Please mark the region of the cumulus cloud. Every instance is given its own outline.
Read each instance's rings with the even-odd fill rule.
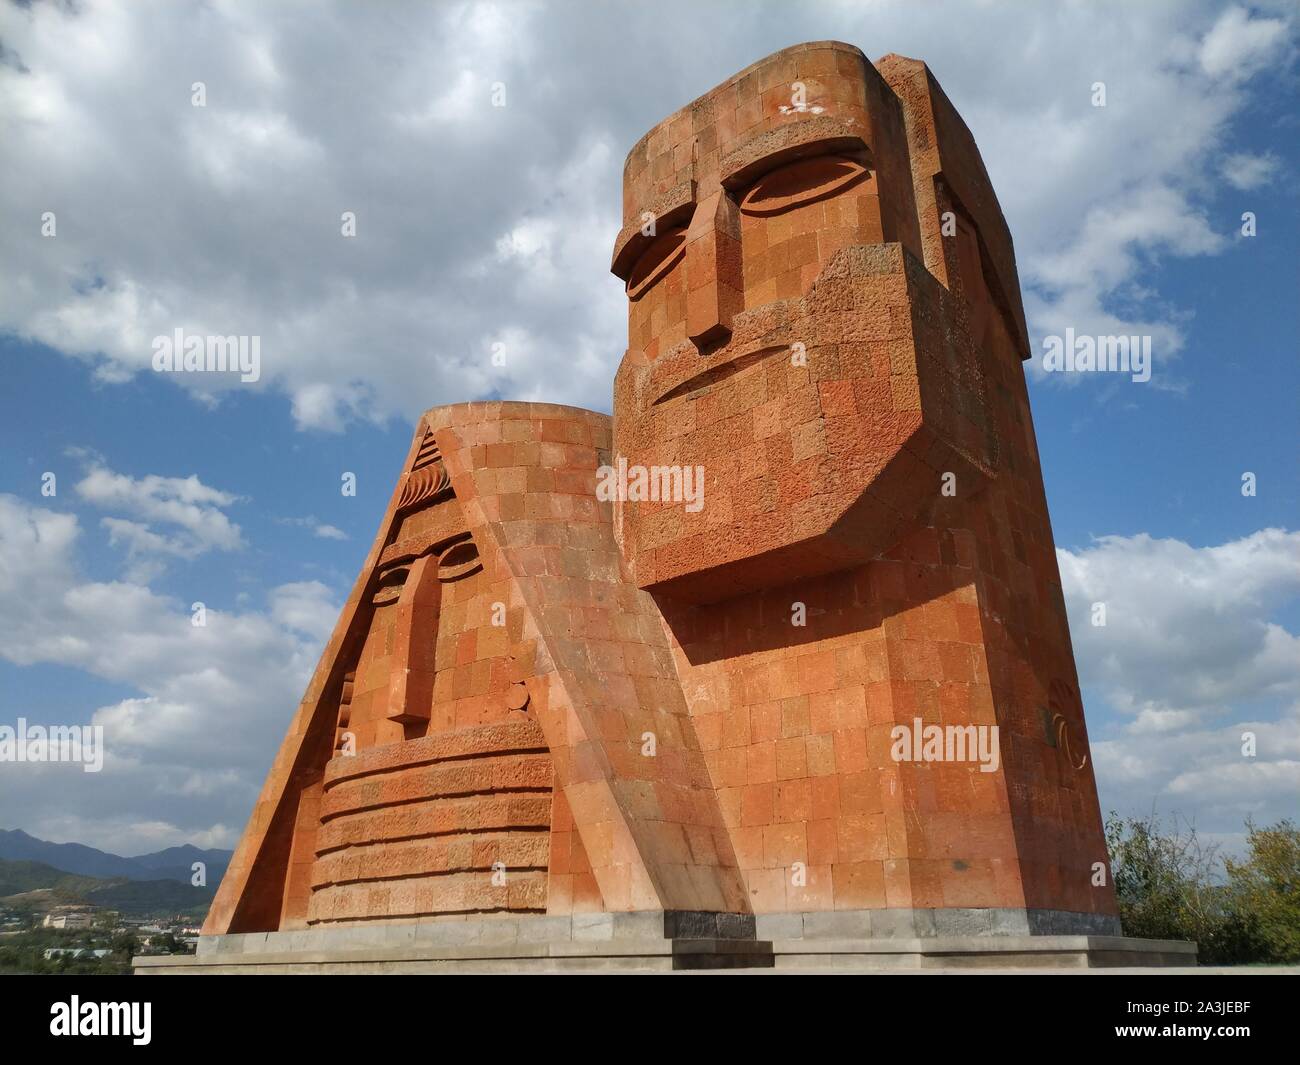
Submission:
[[[103,510],[111,510],[134,517],[106,516],[100,522],[107,531],[111,546],[124,548],[128,558],[127,580],[144,585],[164,571],[167,557],[191,559],[212,550],[233,551],[244,547],[241,529],[221,510],[239,501],[239,497],[203,484],[196,475],[180,478],[151,475],[138,479],[114,471],[94,460],[84,478],[75,485],[75,493],[83,500]],[[159,533],[150,522],[162,526],[169,531]]]
[[[0,93],[12,107],[4,133],[37,154],[24,178],[5,183],[4,206],[56,212],[59,236],[32,242],[6,229],[5,260],[22,263],[7,328],[91,362],[106,382],[150,371],[152,338],[170,334],[260,336],[264,385],[288,392],[298,424],[337,431],[350,420],[412,413],[436,402],[502,393],[528,399],[568,388],[568,399],[599,406],[620,348],[619,314],[584,314],[596,291],[618,298],[602,255],[573,259],[594,210],[602,210],[602,244],[617,230],[617,197],[608,195],[618,163],[610,154],[589,172],[590,151],[579,144],[580,110],[546,109],[562,120],[552,134],[535,121],[548,60],[532,42],[533,6],[464,5],[411,8],[387,25],[356,5],[331,5],[306,20],[288,8],[207,8],[198,34],[193,10],[151,11],[92,2],[76,9],[42,5],[13,14],[8,39],[30,74],[0,67]],[[553,245],[527,263],[500,264],[494,249],[498,236],[540,212],[557,235]],[[493,335],[510,326],[540,337],[532,360],[491,362]],[[174,383],[210,400],[242,385],[233,374],[171,374]],[[191,85],[203,81],[207,106],[191,106]],[[505,83],[507,107],[492,108],[492,87]],[[344,212],[356,217],[356,237],[341,235]],[[347,69],[347,78],[320,78],[326,69]],[[94,51],[94,63],[75,57],[79,47]]]
[[[1034,333],[1151,333],[1158,367],[1182,346],[1188,313],[1137,282],[1151,260],[1218,253],[1225,244],[1208,220],[1203,160],[1228,153],[1232,120],[1246,104],[1248,80],[1285,62],[1294,30],[1289,15],[1205,3],[1129,5],[1121,20],[1073,5],[982,7],[977,20],[910,3],[828,4],[803,12],[797,31],[783,2],[733,8],[671,0],[650,12],[634,4],[410,4],[393,20],[351,2],[315,4],[308,20],[295,5],[179,5],[161,9],[93,0],[84,4],[9,7],[0,75],[0,131],[9,150],[0,206],[7,218],[57,216],[57,238],[42,238],[37,225],[4,227],[0,255],[10,267],[1,327],[87,361],[107,383],[149,372],[152,338],[170,334],[260,336],[263,378],[254,385],[220,373],[169,374],[171,383],[214,403],[233,388],[282,390],[299,425],[337,431],[351,420],[413,414],[434,403],[505,395],[607,409],[612,376],[625,344],[623,296],[607,265],[619,221],[622,155],[651,124],[735,71],[798,37],[847,39],[876,57],[889,50],[925,57],[973,129],[1014,232]],[[1090,85],[1107,82],[1108,106],[1091,107]],[[355,214],[356,236],[342,236],[344,212]],[[194,83],[202,82],[207,106],[191,106]]]
[[[1281,164],[1279,158],[1272,153],[1253,154],[1249,153],[1232,153],[1225,157],[1222,169],[1223,176],[1233,188],[1243,191],[1249,191],[1269,184],[1280,169]]]
[[[1079,664],[1090,682],[1103,688],[1114,706],[1137,715],[1144,711],[1215,711],[1242,701],[1300,693],[1300,638],[1269,619],[1272,612],[1300,593],[1300,534],[1270,528],[1236,541],[1198,549],[1175,539],[1155,539],[1146,534],[1130,537],[1108,536],[1079,551],[1057,550]],[[1090,624],[1093,603],[1105,604],[1105,626]]]
[[[38,834],[58,826],[44,819],[74,810],[87,822],[93,810],[121,837],[129,823],[156,824],[159,809],[165,809],[176,831],[166,842],[205,837],[231,844],[244,820],[339,609],[326,587],[318,582],[289,583],[270,590],[265,611],[229,612],[207,608],[204,626],[193,625],[190,606],[131,581],[94,582],[78,575],[78,519],[0,494],[0,657],[14,664],[68,666],[139,693],[98,708],[90,720],[105,727],[106,758],[103,773],[86,774],[69,766],[25,764],[0,776],[0,807],[35,811],[28,829]],[[215,498],[215,491],[196,485],[186,491],[194,498]]]
[[[1076,25],[1077,38],[1045,107],[1053,113],[1037,128],[1020,120],[1005,134],[1035,147],[1036,165],[1025,167],[1022,159],[1009,187],[993,175],[1016,240],[1032,333],[1060,336],[1069,328],[1087,336],[1140,335],[1152,337],[1154,387],[1181,391],[1184,385],[1173,364],[1184,345],[1194,308],[1170,303],[1147,279],[1162,260],[1216,254],[1229,247],[1226,231],[1216,231],[1207,212],[1214,185],[1204,180],[1204,159],[1230,138],[1232,118],[1248,104],[1245,82],[1280,61],[1281,46],[1295,31],[1286,19],[1256,16],[1234,7],[1214,20],[1214,7],[1186,8],[1187,20],[1177,20],[1175,9],[1152,4],[1137,23],[1116,19],[1097,36],[1124,35],[1128,40],[1111,39],[1105,57],[1093,34]],[[1059,87],[1077,84],[1076,93],[1099,81],[1106,86],[1106,105],[1087,112],[1061,101]],[[1022,214],[1016,185],[1025,185],[1028,210]],[[1053,379],[1077,384],[1080,377],[1056,374]],[[980,142],[991,171],[997,170],[986,145]],[[1042,373],[1036,360],[1031,372]]]
[[[271,592],[270,618],[287,630],[306,635],[319,644],[323,645],[334,625],[339,609],[331,591],[319,581],[306,581],[281,585]]]
[[[1081,682],[1120,714],[1118,728],[1094,731],[1092,746],[1101,789],[1111,806],[1138,811],[1155,800],[1166,812],[1196,813],[1230,845],[1239,843],[1239,827],[1247,814],[1263,822],[1292,814],[1300,785],[1300,706],[1293,701],[1300,690],[1300,637],[1271,619],[1300,593],[1300,533],[1267,529],[1225,544],[1197,548],[1175,539],[1156,539],[1147,535],[1102,537],[1081,551],[1057,550]],[[1105,605],[1105,626],[1092,625],[1094,603]],[[1096,703],[1090,707],[1090,722],[1098,719]]]
[[[1199,52],[1200,67],[1211,77],[1238,80],[1248,77],[1257,69],[1267,63],[1285,42],[1288,26],[1283,18],[1254,17],[1242,6],[1233,6],[1225,10],[1203,38]]]
[[[1164,815],[1179,815],[1213,836],[1229,851],[1240,851],[1244,844],[1243,822],[1249,817],[1264,825],[1295,814],[1295,796],[1300,793],[1300,706],[1292,705],[1273,720],[1245,718],[1156,734],[1129,729],[1106,739],[1093,738],[1091,745],[1101,795],[1108,808],[1138,815],[1152,810]]]

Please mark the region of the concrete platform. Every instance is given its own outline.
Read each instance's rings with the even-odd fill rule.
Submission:
[[[666,941],[658,942],[517,945],[512,947],[375,948],[350,951],[304,951],[288,953],[218,954],[190,957],[139,957],[132,961],[136,975],[259,974],[321,975],[351,973],[357,974],[522,973],[668,972],[680,969],[721,969],[743,967],[772,967],[771,945],[752,941]]]
[[[649,911],[637,913],[496,917],[392,923],[203,937],[195,956],[140,956],[132,962],[138,975],[252,974],[661,972],[724,969],[842,972],[1008,969],[1047,971],[1109,967],[1194,967],[1197,949],[1192,943],[1130,939],[1105,935],[1035,935],[993,931],[1006,923],[965,914],[956,925],[981,928],[980,935],[907,935],[833,934],[867,932],[872,920],[868,911],[810,915],[783,915],[779,924],[749,915]],[[933,929],[953,922],[928,915],[900,923],[891,919],[890,930]],[[786,937],[760,938],[760,931],[768,928]]]
[[[860,971],[922,969],[1024,969],[1041,970],[1123,967],[1158,968],[1195,966],[1196,948],[1195,943],[1106,936],[1044,936],[939,937],[927,939],[802,939],[771,942],[776,969],[803,969]]]

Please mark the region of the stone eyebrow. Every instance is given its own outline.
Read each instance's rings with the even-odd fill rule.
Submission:
[[[611,272],[626,282],[630,276],[635,263],[654,237],[645,235],[642,231],[645,225],[644,214],[650,214],[655,218],[657,236],[660,230],[687,223],[695,206],[697,193],[695,180],[687,179],[658,196],[639,213],[626,223],[616,239],[611,262]]]
[[[870,147],[855,126],[836,116],[817,116],[763,132],[753,136],[732,150],[723,158],[719,175],[721,184],[730,192],[738,191],[769,171],[796,160],[827,154],[843,155],[871,166]]]

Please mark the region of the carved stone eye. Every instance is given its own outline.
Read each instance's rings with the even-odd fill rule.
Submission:
[[[672,269],[685,256],[686,228],[678,226],[658,235],[653,240],[639,258],[628,279],[627,292],[629,299],[637,300]]]
[[[402,589],[409,574],[409,566],[399,566],[388,570],[380,576],[377,587],[372,599],[373,605],[384,605],[397,601],[400,597]]]
[[[826,199],[843,191],[869,176],[871,172],[862,163],[836,156],[821,156],[815,158],[800,160],[775,169],[757,180],[740,201],[739,208],[742,213],[754,216],[769,216]]]
[[[437,575],[440,582],[448,582],[456,580],[475,572],[481,568],[481,560],[476,546],[472,540],[466,540],[452,546],[439,558]]]

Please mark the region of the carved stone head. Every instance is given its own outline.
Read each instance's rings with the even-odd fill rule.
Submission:
[[[483,567],[431,433],[426,433],[397,497],[394,526],[370,576],[351,640],[353,667],[345,673],[339,703],[337,750],[352,750],[419,737],[446,726],[435,690],[441,640],[443,657],[461,634],[443,624],[443,596],[448,586],[480,571]]]
[[[657,125],[632,149],[624,169],[623,228],[616,240],[611,270],[627,284],[629,340],[614,386],[615,452],[633,471],[646,470],[616,508],[620,542],[638,586],[699,602],[865,562],[891,547],[938,494],[944,473],[955,474],[972,490],[991,471],[992,455],[976,358],[947,291],[925,268],[902,103],[858,49],[826,42],[787,49],[753,65]],[[678,469],[697,475],[703,467],[703,501],[664,498]]]

